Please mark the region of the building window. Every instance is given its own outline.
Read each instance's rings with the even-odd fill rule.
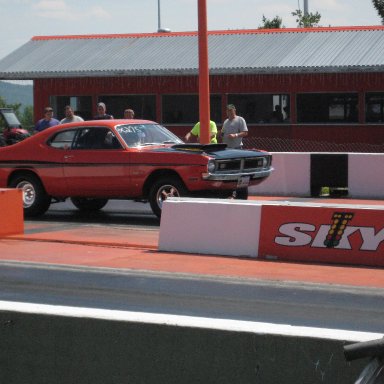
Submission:
[[[156,95],[117,95],[115,96],[102,96],[98,97],[98,101],[106,104],[107,109],[107,113],[113,115],[115,119],[123,118],[125,109],[133,109],[135,113],[135,118],[156,121]]]
[[[349,122],[354,123],[358,123],[358,95],[353,93],[347,94],[317,94],[297,94],[297,123],[345,123]]]
[[[162,95],[162,122],[165,124],[185,124],[192,125],[199,121],[199,95]],[[221,123],[221,95],[210,95],[210,118],[217,123]]]
[[[55,114],[59,120],[63,119],[65,116],[65,106],[70,105],[72,108],[75,114],[81,117],[85,120],[89,120],[92,119],[92,96],[52,96],[50,99],[51,106],[54,108]]]
[[[283,94],[228,94],[228,103],[235,105],[237,114],[243,117],[247,123],[266,124],[272,124],[289,122],[289,110],[290,100],[289,95]]]
[[[384,121],[384,93],[367,93],[365,97],[365,112],[366,110],[365,119],[366,122],[375,123],[380,123]]]

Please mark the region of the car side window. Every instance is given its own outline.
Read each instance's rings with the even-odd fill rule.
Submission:
[[[110,129],[102,127],[92,127],[81,129],[76,137],[75,141],[73,145],[73,149],[77,149],[81,150],[88,149],[121,149],[122,147],[116,136]]]
[[[59,149],[70,149],[76,133],[76,130],[67,130],[58,133],[52,138],[51,139],[48,143],[49,146]]]

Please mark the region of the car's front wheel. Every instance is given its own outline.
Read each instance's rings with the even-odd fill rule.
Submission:
[[[97,198],[73,197],[72,199],[71,197],[71,201],[79,210],[86,211],[97,211],[101,209],[108,203],[108,199]]]
[[[43,214],[47,211],[49,207],[51,202],[51,198],[46,192],[40,180],[36,176],[28,174],[23,175],[19,175],[13,178],[10,182],[9,186],[12,188],[22,189],[23,193],[23,204],[24,212],[25,216],[30,217],[38,216]]]
[[[236,199],[245,200],[247,200],[249,195],[248,188],[241,188],[236,190]]]
[[[176,177],[164,177],[155,182],[152,186],[150,190],[149,196],[149,200],[151,208],[154,214],[160,218],[162,209],[163,202],[170,197],[179,197],[187,195],[187,191],[181,180]]]

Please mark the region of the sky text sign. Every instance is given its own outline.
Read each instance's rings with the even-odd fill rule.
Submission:
[[[384,266],[384,226],[383,207],[368,208],[356,207],[352,205],[339,206],[283,205],[264,205],[262,209],[262,221],[258,254],[260,258],[272,258],[284,260],[356,264],[379,266]]]

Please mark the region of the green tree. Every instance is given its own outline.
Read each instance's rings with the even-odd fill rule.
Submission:
[[[18,116],[20,115],[20,111],[21,103],[9,104],[6,101],[1,95],[0,98],[0,107],[3,108],[12,108]]]
[[[302,28],[317,27],[319,26],[319,22],[321,18],[321,16],[317,11],[315,14],[311,13],[309,13],[306,15],[302,14],[304,13],[299,9],[294,12],[292,12],[292,15],[296,17],[297,27]]]
[[[377,11],[381,19],[382,24],[384,25],[384,0],[372,0],[373,4]]]
[[[1,96],[0,97],[0,107],[2,108],[6,107],[6,103],[5,99]]]
[[[23,127],[31,131],[33,131],[34,122],[33,107],[31,106],[27,106],[25,107],[20,119],[21,122]]]
[[[282,18],[278,17],[280,16],[276,16],[271,20],[266,18],[264,14],[262,20],[263,24],[257,28],[262,29],[276,29],[285,28],[282,24]]]

